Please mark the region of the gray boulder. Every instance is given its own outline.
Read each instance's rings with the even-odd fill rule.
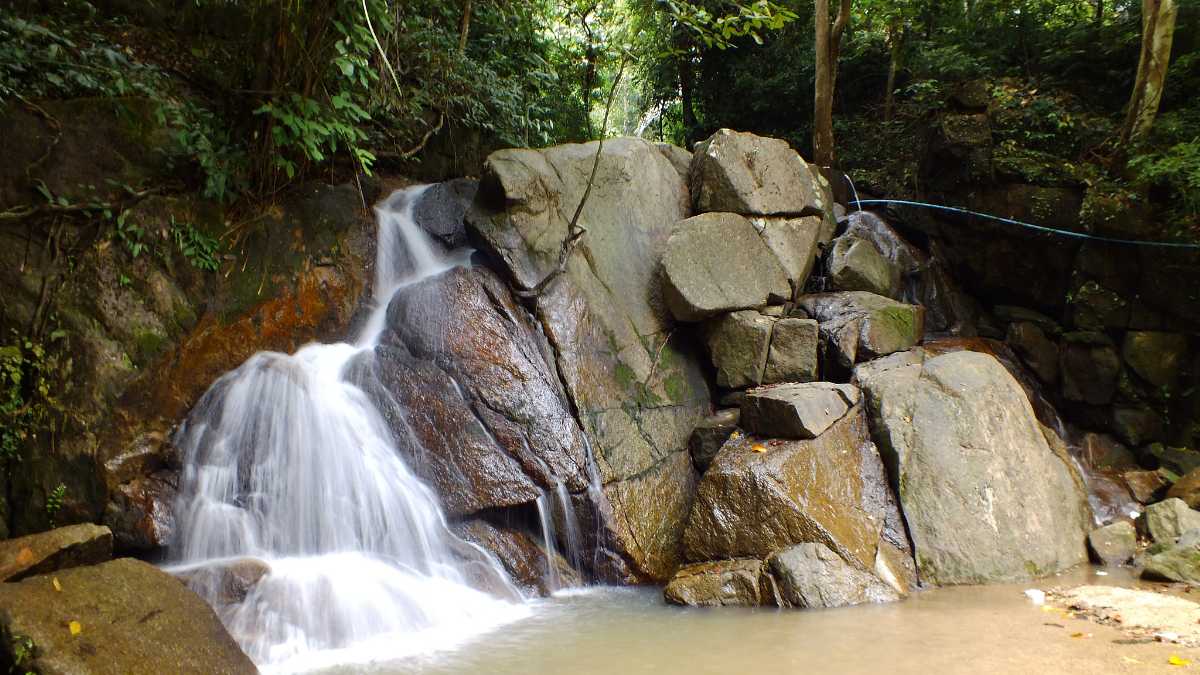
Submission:
[[[1153,579],[1181,582],[1200,586],[1200,530],[1188,530],[1177,543],[1157,544],[1148,549],[1142,561],[1142,576]]]
[[[716,370],[717,384],[725,388],[738,388],[780,382],[804,382],[816,379],[818,374],[818,323],[808,319],[772,317],[753,310],[743,310],[721,316],[708,324],[707,342],[712,362]]]
[[[1042,433],[1025,392],[1003,365],[990,355],[966,351],[953,352],[926,359],[919,350],[858,366],[854,375],[868,402],[876,442],[889,467],[912,538],[922,579],[937,584],[979,583],[1045,576],[1086,560],[1085,539],[1090,518],[1084,495],[1065,462],[1053,453]]]
[[[852,367],[854,363],[869,360],[911,348],[921,340],[924,323],[924,309],[920,306],[904,304],[876,294],[860,291],[849,291],[808,295],[800,298],[798,305],[819,322],[821,338],[838,362],[845,367]]]
[[[692,153],[681,147],[672,144],[659,142],[654,145],[669,162],[683,180],[687,181],[689,176],[692,157]]]
[[[777,595],[777,604],[783,607],[810,608],[830,608],[869,603],[891,602],[900,599],[900,595],[891,587],[872,574],[852,566],[822,543],[804,543],[773,553],[766,561]]]
[[[816,438],[845,415],[850,408],[858,402],[860,395],[857,389],[851,385],[818,382],[814,383],[790,383],[767,386],[749,391],[741,404],[741,423],[748,431],[765,437],[810,439]]]
[[[695,472],[687,451],[687,440],[698,421],[710,413],[711,396],[702,365],[703,355],[676,331],[662,296],[661,259],[673,226],[688,216],[690,205],[686,183],[660,149],[640,138],[606,139],[592,190],[578,222],[587,230],[568,259],[565,271],[532,300],[535,321],[549,340],[550,359],[592,448],[606,503],[595,526],[612,548],[611,558],[629,566],[618,578],[633,581],[666,581],[680,563],[680,539],[695,486]],[[467,218],[473,241],[499,264],[511,282],[521,289],[531,289],[557,267],[570,220],[582,198],[597,149],[595,142],[533,150],[502,150],[489,156],[476,199]]]
[[[1200,511],[1189,508],[1183,500],[1178,498],[1169,498],[1164,501],[1149,505],[1142,516],[1146,532],[1154,543],[1174,543],[1183,533],[1193,529],[1200,529]]]
[[[1111,566],[1122,565],[1130,561],[1136,552],[1137,544],[1136,530],[1132,524],[1126,521],[1119,521],[1094,530],[1088,535],[1088,544],[1091,551],[1098,562]]]
[[[696,212],[722,211],[751,215],[823,215],[833,207],[815,174],[801,157],[785,141],[722,128],[696,147],[691,164],[691,193]]]
[[[832,289],[842,291],[865,291],[888,297],[897,297],[899,290],[899,276],[888,262],[870,241],[852,236],[843,236],[835,239],[827,260],[827,267]]]
[[[681,321],[697,321],[723,312],[762,306],[771,301],[784,301],[790,299],[792,294],[787,275],[776,257],[746,218],[732,213],[706,213],[679,222],[668,240],[662,260],[665,299],[673,315]]]
[[[731,606],[756,606],[768,604],[771,599],[764,596],[760,582],[763,563],[756,559],[735,559],[731,560],[691,564],[680,568],[664,589],[664,599],[672,604],[702,607]]]

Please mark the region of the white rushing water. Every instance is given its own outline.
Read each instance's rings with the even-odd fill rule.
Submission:
[[[265,670],[288,672],[401,657],[452,647],[498,626],[528,615],[529,610],[494,559],[450,534],[434,493],[416,477],[398,453],[389,428],[365,392],[346,380],[347,369],[357,359],[369,358],[385,324],[387,302],[398,288],[444,271],[464,261],[440,255],[412,219],[412,206],[422,187],[399,192],[377,211],[379,230],[374,310],[355,344],[309,344],[292,355],[262,351],[219,379],[207,392],[178,431],[176,441],[184,455],[176,533],[169,555],[173,566],[202,568],[247,557],[264,561],[271,570],[240,603],[226,604],[219,588],[199,588],[255,662]],[[501,599],[468,585],[482,576],[509,599]]]

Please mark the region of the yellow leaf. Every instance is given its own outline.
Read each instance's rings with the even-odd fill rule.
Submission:
[[[1073,638],[1091,638],[1093,634],[1089,633],[1080,632],[1076,632],[1070,635]]]
[[[52,580],[52,585],[55,591],[59,592],[63,591],[61,585],[56,576]]]
[[[82,630],[81,624],[77,621],[70,621],[68,625],[69,631],[72,636],[76,636],[80,634]]]
[[[735,440],[741,437],[741,433],[736,430],[731,433],[730,438]]]
[[[1187,666],[1191,663],[1190,660],[1184,659],[1176,655],[1172,654],[1168,659],[1168,663],[1173,666]]]
[[[766,446],[760,443],[756,443],[751,446],[752,451],[758,453],[763,453],[767,450]]]

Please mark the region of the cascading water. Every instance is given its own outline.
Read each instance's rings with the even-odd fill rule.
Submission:
[[[446,647],[529,613],[495,559],[450,534],[434,493],[413,474],[398,454],[389,428],[364,391],[347,380],[346,373],[354,360],[371,358],[385,320],[387,302],[396,290],[464,262],[439,255],[410,216],[418,188],[399,192],[378,213],[379,232],[374,310],[355,344],[309,344],[292,355],[264,351],[216,381],[176,434],[185,462],[177,506],[177,537],[169,552],[175,569],[204,569],[247,558],[263,560],[270,569],[241,602],[229,602],[216,583],[197,586],[248,653],[262,668],[295,671],[342,663],[391,658]],[[502,600],[472,587],[471,582],[510,596]]]

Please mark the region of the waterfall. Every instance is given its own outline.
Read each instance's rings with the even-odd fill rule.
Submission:
[[[352,363],[371,358],[384,325],[388,301],[397,289],[464,262],[438,252],[412,218],[413,203],[421,187],[398,192],[376,213],[379,227],[374,310],[355,344],[310,344],[291,354],[260,352],[212,384],[174,437],[185,461],[176,508],[177,534],[168,555],[175,568],[204,568],[250,557],[266,563],[270,571],[237,603],[219,594],[220,583],[197,586],[246,651],[264,670],[294,671],[367,660],[388,659],[450,646],[529,613],[497,561],[451,534],[434,493],[416,477],[397,452],[391,432],[368,396],[345,377]],[[505,600],[476,589],[471,583],[502,591]]]

